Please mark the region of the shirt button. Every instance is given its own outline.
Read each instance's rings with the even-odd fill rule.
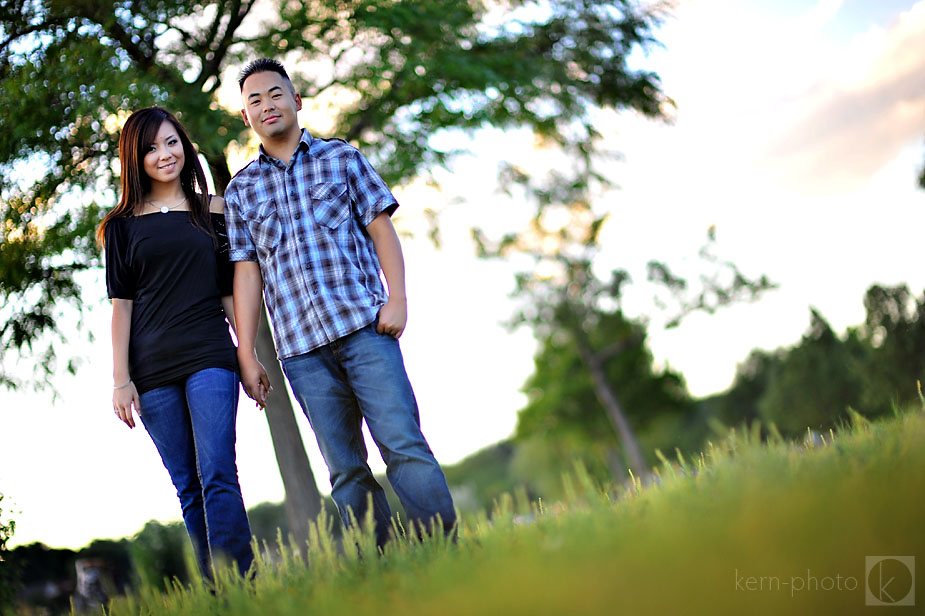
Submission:
[[[297,211],[294,215],[294,217],[297,221],[298,220],[301,218],[301,214],[298,212]]]

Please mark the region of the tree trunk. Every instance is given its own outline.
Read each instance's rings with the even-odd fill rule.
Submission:
[[[285,510],[291,533],[301,552],[305,555],[308,538],[308,522],[316,520],[321,510],[321,499],[301,437],[276,351],[268,321],[264,310],[262,310],[255,345],[258,358],[266,369],[274,392],[268,397],[265,411],[278,464],[285,491]]]
[[[204,153],[202,153],[209,166],[209,170],[213,183],[216,195],[224,195],[225,190],[232,177],[226,160],[223,155],[214,156]]]
[[[637,477],[647,474],[649,470],[636,437],[615,394],[606,379],[603,369],[599,360],[585,342],[578,340],[578,347],[582,358],[591,376],[596,396],[605,409],[623,446],[629,466]]]
[[[271,385],[276,393],[268,397],[265,411],[273,445],[285,492],[284,506],[291,534],[304,556],[308,539],[308,523],[317,519],[322,507],[321,498],[304,446],[278,358],[265,310],[262,310],[255,343],[255,348],[259,359],[266,369]],[[224,156],[214,157],[206,156],[216,193],[222,196],[232,176]]]

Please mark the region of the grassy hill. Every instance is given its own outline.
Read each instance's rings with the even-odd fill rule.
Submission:
[[[925,413],[916,411],[871,424],[858,417],[853,426],[808,442],[760,441],[755,435],[733,432],[723,441],[710,445],[697,460],[678,459],[661,465],[655,482],[618,487],[595,485],[580,469],[566,478],[568,500],[553,504],[506,497],[492,514],[464,515],[457,546],[436,537],[421,544],[394,542],[383,556],[376,556],[369,534],[353,533],[336,542],[321,528],[310,550],[308,567],[289,549],[281,560],[261,559],[255,580],[246,583],[224,574],[215,597],[199,584],[163,593],[151,587],[112,604],[110,614],[271,614],[275,616],[385,614],[775,614],[866,613],[866,588],[885,602],[908,599],[916,584],[906,559],[882,560],[869,557],[920,557],[925,553]],[[925,593],[918,592],[919,606],[925,601]]]

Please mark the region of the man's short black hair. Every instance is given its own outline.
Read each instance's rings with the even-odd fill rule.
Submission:
[[[253,74],[257,73],[270,71],[275,72],[280,75],[289,83],[294,92],[291,80],[282,64],[277,60],[269,58],[259,58],[248,64],[242,71],[239,77],[239,88],[243,92],[243,85],[246,79]]]

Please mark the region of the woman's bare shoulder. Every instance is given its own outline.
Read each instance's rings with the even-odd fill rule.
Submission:
[[[214,195],[211,197],[210,208],[210,212],[217,214],[223,214],[225,201],[221,196]]]

